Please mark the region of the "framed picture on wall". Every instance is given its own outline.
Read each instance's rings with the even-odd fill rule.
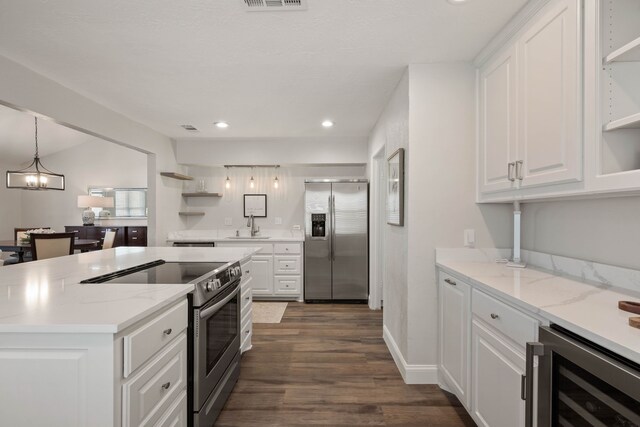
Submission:
[[[387,200],[386,209],[387,223],[391,225],[404,226],[404,149],[400,148],[388,157],[388,170]]]
[[[267,194],[244,194],[244,217],[249,217],[252,215],[255,217],[267,217]]]

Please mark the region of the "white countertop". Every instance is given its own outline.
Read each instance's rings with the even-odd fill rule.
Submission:
[[[188,230],[176,231],[168,233],[167,242],[171,243],[176,242],[191,242],[195,243],[202,242],[239,242],[243,243],[258,242],[262,243],[275,242],[304,242],[304,233],[300,230],[290,230],[268,229],[261,230],[260,235],[252,238],[249,235],[249,231],[243,228],[240,233],[241,238],[235,238],[235,230],[228,229],[214,230]]]
[[[241,261],[250,257],[259,248],[225,248],[119,247],[113,249],[97,251],[45,260],[0,267],[0,332],[35,333],[116,333],[191,292],[194,286],[190,284],[149,285],[143,284],[78,284],[82,280],[160,259],[170,262],[186,261],[191,262],[224,262]]]
[[[635,315],[617,309],[618,300],[630,300],[640,302],[640,292],[604,284],[595,285],[587,284],[572,278],[564,277],[531,267],[520,269],[492,262],[477,262],[446,260],[439,260],[436,265],[444,271],[462,278],[478,288],[487,291],[512,304],[534,313],[578,334],[635,362],[640,363],[640,330],[629,326],[628,318]]]

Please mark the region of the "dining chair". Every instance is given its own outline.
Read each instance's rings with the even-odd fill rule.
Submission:
[[[23,240],[26,236],[26,231],[40,228],[43,229],[49,229],[52,227],[19,227],[14,229],[14,242],[18,243]],[[18,254],[12,253],[9,258],[5,260],[4,264],[6,265],[18,263]],[[32,257],[30,251],[26,251],[23,257],[24,262],[31,261]]]
[[[118,228],[110,228],[105,230],[105,233],[102,245],[102,249],[110,249],[113,247]]]
[[[66,233],[34,234],[31,234],[31,251],[33,260],[40,260],[68,255],[72,255],[74,251],[75,232],[70,232]]]

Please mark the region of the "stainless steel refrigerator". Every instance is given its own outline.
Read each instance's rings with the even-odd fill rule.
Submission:
[[[368,299],[369,289],[368,244],[368,182],[364,180],[306,180],[305,185],[305,226],[304,297],[305,301],[344,301],[363,302]]]

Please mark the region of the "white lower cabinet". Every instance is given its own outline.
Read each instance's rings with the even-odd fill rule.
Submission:
[[[525,403],[521,398],[525,365],[525,343],[537,340],[539,321],[521,310],[497,299],[455,276],[441,271],[439,275],[439,339],[440,353],[439,372],[441,384],[455,394],[479,426],[494,427],[524,427],[525,413]]]
[[[452,389],[463,405],[469,409],[468,393],[469,387],[469,350],[469,319],[471,308],[471,286],[444,273],[440,273],[439,286],[439,316],[440,332],[439,336],[440,348],[440,370],[441,380],[446,383],[447,388]]]
[[[253,292],[252,285],[254,281],[253,270],[254,262],[251,260],[247,260],[240,265],[242,270],[241,291],[241,302],[240,306],[241,322],[240,328],[241,344],[241,353],[251,349],[252,345],[251,339],[252,337],[252,296]]]
[[[524,355],[516,351],[496,334],[491,332],[480,322],[474,319],[472,329],[472,382],[473,386],[471,411],[474,419],[480,426],[503,427],[515,427],[524,426],[524,412],[525,404],[521,397],[521,386],[525,363]]]
[[[251,280],[252,298],[266,300],[295,300],[302,301],[302,281],[304,276],[303,249],[303,243],[286,241],[282,242],[275,241],[271,243],[257,243],[249,241],[245,242],[236,240],[232,241],[216,241],[216,247],[259,247],[260,251],[252,256]]]

